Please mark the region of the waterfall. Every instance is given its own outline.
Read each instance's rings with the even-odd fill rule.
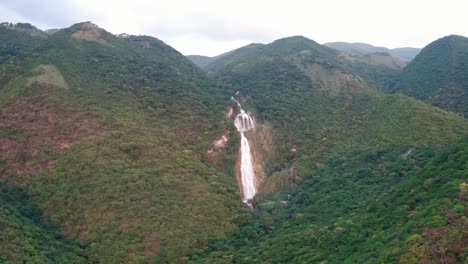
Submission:
[[[236,99],[232,97],[231,99],[236,102],[241,112],[236,116],[234,123],[241,136],[241,162],[240,166],[241,178],[241,186],[243,197],[243,201],[248,204],[250,204],[250,200],[254,197],[256,193],[255,183],[255,178],[249,142],[247,138],[245,137],[244,132],[255,129],[255,123],[251,116],[243,110],[241,105]]]

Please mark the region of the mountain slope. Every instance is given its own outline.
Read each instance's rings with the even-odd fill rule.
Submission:
[[[408,47],[404,48],[398,48],[390,49],[383,47],[378,47],[365,43],[358,43],[336,42],[332,42],[330,43],[325,43],[324,45],[334,49],[346,52],[362,54],[373,53],[387,53],[404,61],[410,61],[419,53],[421,49]]]
[[[17,188],[1,183],[0,184],[0,225],[2,228],[0,230],[0,260],[3,263],[15,263],[62,262],[75,263],[92,262],[85,257],[81,248],[64,240],[51,225],[44,221],[44,217],[25,192]]]
[[[195,55],[187,55],[189,56],[185,56],[196,65],[201,68],[203,68],[209,64],[212,60],[212,58],[207,56]]]
[[[387,53],[368,53],[364,54],[343,52],[340,57],[344,59],[343,63],[348,70],[358,75],[371,85],[385,92],[390,92],[398,82],[401,74],[402,69],[406,66],[405,62],[395,57],[393,57]]]
[[[397,48],[391,49],[390,54],[392,54],[392,56],[395,56],[400,58],[405,61],[409,62],[417,56],[421,50],[420,48],[405,47],[403,48]]]
[[[410,145],[426,145],[443,144],[458,138],[466,132],[467,124],[465,120],[455,115],[429,106],[406,97],[397,95],[385,95],[369,85],[343,61],[338,52],[302,37],[294,37],[278,40],[268,45],[248,46],[221,56],[206,67],[220,82],[224,83],[226,92],[233,94],[237,91],[244,97],[246,109],[253,112],[259,122],[267,123],[273,125],[273,132],[280,157],[274,163],[277,169],[294,164],[308,164],[306,168],[325,160],[333,154],[345,149],[366,148],[387,144]]]
[[[181,54],[157,39],[143,36],[117,37],[88,22],[61,30],[48,37],[45,42],[22,59],[20,73],[0,89],[0,161],[3,166],[0,176],[1,180],[24,189],[64,235],[67,239],[75,241],[85,248],[86,257],[105,263],[132,262],[172,262],[183,259],[186,254],[211,239],[222,237],[231,231],[248,213],[238,194],[234,177],[226,175],[224,171],[232,173],[223,163],[230,162],[229,158],[215,166],[207,152],[212,147],[212,142],[233,126],[223,120],[224,102],[218,97],[214,84],[204,74]],[[224,151],[228,153],[233,146],[228,145]]]
[[[0,87],[19,74],[20,71],[23,66],[20,58],[24,57],[35,48],[39,46],[47,37],[45,33],[30,24],[24,23],[20,23],[14,24],[5,22],[0,24]]]
[[[421,52],[402,72],[401,80],[393,90],[395,92],[400,92],[419,99],[444,109],[457,112],[462,114],[466,117],[468,113],[468,78],[466,73],[468,72],[468,38],[460,36],[447,36],[433,42],[424,48]]]
[[[432,263],[464,263],[467,257],[466,246],[466,212],[468,204],[468,185],[467,181],[468,157],[468,138],[466,137],[448,148],[441,150],[388,147],[362,153],[352,152],[331,161],[318,170],[312,171],[300,187],[275,196],[257,207],[255,220],[239,229],[233,236],[210,244],[203,253],[192,257],[193,263],[215,263],[227,258],[233,263]]]
[[[43,39],[47,38],[47,34],[33,26],[29,24],[25,23],[19,23],[15,24],[3,22],[4,23],[0,23],[0,64],[6,63],[11,59],[16,57],[24,55],[39,45]]]

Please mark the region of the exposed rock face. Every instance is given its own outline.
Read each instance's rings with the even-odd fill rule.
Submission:
[[[224,131],[220,138],[217,139],[212,142],[212,144],[213,148],[212,148],[207,151],[208,154],[211,154],[215,152],[218,152],[225,148],[226,145],[229,139],[229,133],[231,133],[227,130],[225,131]]]
[[[227,145],[231,137],[229,129],[222,132],[222,134],[217,139],[213,140],[211,146],[207,151],[207,156],[210,163],[220,169],[224,168],[223,161],[227,160],[226,159],[226,151]]]
[[[258,190],[261,184],[265,178],[265,156],[268,148],[272,148],[272,144],[268,141],[272,138],[265,138],[265,133],[268,133],[263,125],[259,125],[256,130],[251,133],[248,133],[247,137],[251,143],[251,149],[253,160],[253,166],[255,175],[255,179],[254,183],[258,192]]]
[[[225,111],[225,114],[227,118],[231,118],[233,114],[233,108],[232,106],[228,106]]]
[[[255,120],[255,129],[247,131],[244,134],[249,143],[251,155],[251,160],[254,174],[253,183],[256,191],[254,192],[258,193],[266,177],[265,168],[267,162],[270,162],[274,154],[274,147],[272,134],[270,125],[258,123]],[[239,157],[236,166],[236,172],[240,190],[241,194],[244,195],[242,187],[241,160]],[[239,151],[238,156],[241,157],[242,153],[240,147]]]
[[[230,131],[226,131],[225,134],[222,135],[220,139],[216,140],[213,142],[213,146],[216,148],[220,148],[224,147],[228,140],[229,132]]]
[[[96,25],[90,22],[86,22],[81,24],[81,28],[71,36],[76,40],[93,41],[97,42],[105,46],[110,47],[112,46],[104,39],[100,37],[103,31],[102,29],[101,29]]]

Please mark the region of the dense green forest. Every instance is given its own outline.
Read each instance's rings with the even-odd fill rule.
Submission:
[[[420,48],[403,47],[405,48],[395,48],[391,49],[383,47],[378,47],[365,43],[358,43],[336,42],[330,42],[323,45],[331,48],[345,52],[353,53],[358,54],[369,54],[378,52],[380,53],[384,52],[408,62],[412,60],[420,52]]]
[[[77,245],[65,240],[56,227],[50,223],[28,194],[19,188],[0,182],[0,225],[2,229],[0,232],[0,263],[73,263],[94,262],[85,257],[84,250]]]
[[[461,36],[452,35],[436,40],[424,48],[421,52],[403,71],[401,75],[401,80],[392,92],[399,92],[419,99],[444,109],[460,113],[466,117],[468,112],[468,39]]]
[[[212,60],[212,58],[207,56],[193,55],[189,55],[186,57],[196,65],[199,67],[203,68],[209,64]]]
[[[373,263],[433,261],[438,258],[456,262],[466,261],[466,252],[460,247],[467,239],[462,227],[466,222],[467,135],[468,123],[463,117],[400,94],[384,94],[399,82],[401,66],[387,54],[348,56],[303,37],[284,38],[267,45],[254,44],[214,57],[191,57],[201,68],[160,40],[148,36],[114,35],[87,21],[47,34],[31,25],[2,23],[0,31],[0,263],[229,263],[322,262]],[[265,179],[258,197],[254,200],[255,212],[242,202],[236,177],[239,136],[227,111],[236,104],[229,99],[234,95],[255,118],[258,127],[254,148],[265,148],[252,154],[264,161]],[[214,143],[226,134],[228,142],[220,147]]]
[[[334,154],[351,149],[367,149],[387,144],[425,146],[449,143],[467,132],[467,121],[455,114],[440,110],[404,96],[398,95],[386,95],[370,85],[353,71],[349,61],[343,61],[338,52],[303,37],[292,37],[279,40],[267,45],[250,45],[217,57],[205,68],[209,74],[224,84],[224,88],[232,93],[239,91],[241,95],[245,95],[246,108],[252,111],[259,122],[271,124],[279,155],[269,166],[270,171],[278,171],[293,166],[298,167],[300,173],[304,173],[310,168],[316,166],[325,161]],[[291,147],[295,148],[297,152],[290,152]]]
[[[230,164],[235,157],[227,154],[214,166],[206,151],[212,147],[211,142],[233,126],[223,118],[225,103],[218,96],[216,86],[196,67],[182,55],[159,40],[145,36],[119,38],[89,23],[82,23],[59,31],[49,37],[25,58],[20,57],[21,71],[1,88],[0,105],[1,180],[24,190],[65,237],[85,247],[88,258],[110,263],[136,261],[171,262],[184,257],[192,248],[201,246],[211,239],[222,237],[237,226],[248,213],[238,196],[236,182],[231,169],[223,164]],[[10,259],[20,258],[23,253],[7,248],[5,254]]]
[[[23,56],[27,54],[39,45],[48,35],[35,27],[27,23],[23,23],[13,24],[5,22],[0,24],[0,64],[6,63],[13,60],[19,56]]]
[[[299,187],[292,186],[275,195],[268,197],[256,206],[254,218],[228,238],[210,243],[204,250],[191,258],[194,263],[398,263],[465,263],[468,259],[466,244],[468,237],[466,230],[468,199],[468,136],[445,149],[405,148],[390,145],[364,152],[352,152],[333,159],[320,168],[311,171]]]

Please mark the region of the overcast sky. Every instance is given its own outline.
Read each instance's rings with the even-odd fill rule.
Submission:
[[[452,34],[468,36],[468,0],[445,0],[441,1],[423,0],[324,0],[317,1],[287,0],[278,1],[270,0],[234,0],[230,1],[218,0],[133,0],[129,1],[119,0],[107,1],[99,0],[0,0],[0,21],[15,22],[28,22],[42,29],[67,27],[77,22],[90,21],[113,33],[145,34],[161,39],[184,54],[198,54],[212,56],[252,43],[269,43],[276,39],[294,35],[302,35],[321,43],[336,41],[363,42],[391,48],[400,47],[423,47],[437,38]]]

